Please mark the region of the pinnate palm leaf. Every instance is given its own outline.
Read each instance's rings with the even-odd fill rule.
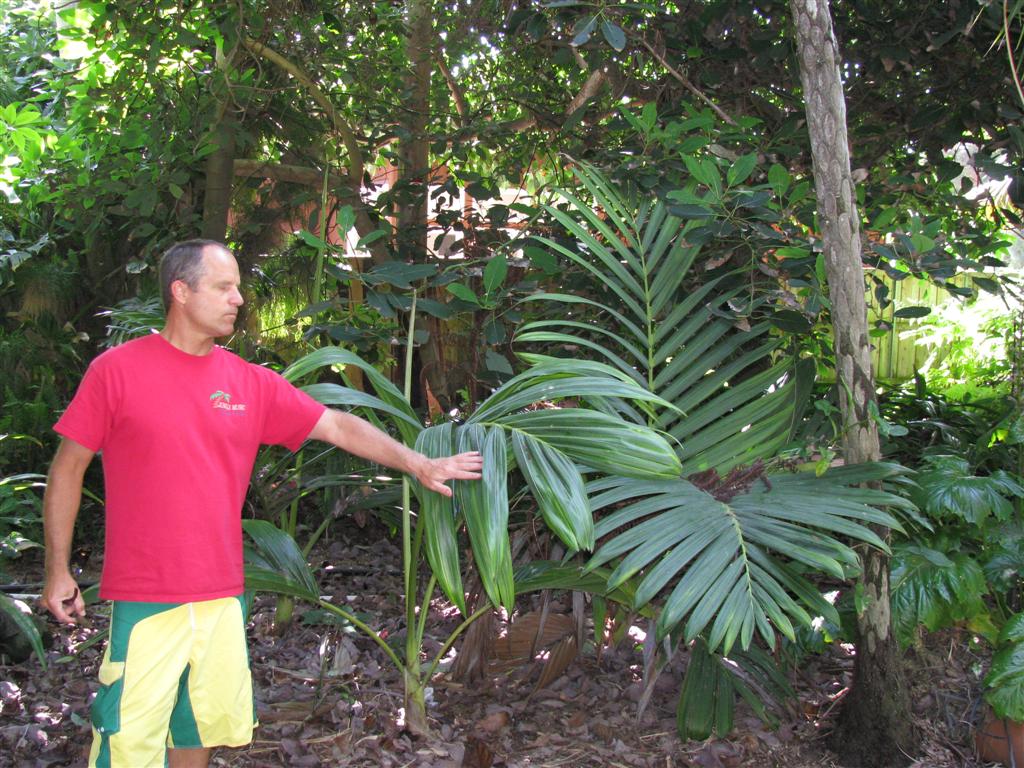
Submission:
[[[594,543],[593,520],[583,478],[573,463],[561,452],[519,430],[512,432],[512,445],[516,460],[537,503],[540,512],[548,527],[563,541],[570,551],[591,550]]]
[[[582,165],[575,171],[581,186],[589,191],[601,216],[572,193],[561,193],[569,208],[544,208],[575,240],[577,248],[543,236],[538,241],[588,271],[609,297],[601,302],[586,299],[570,302],[562,294],[539,294],[532,301],[575,304],[599,312],[593,319],[542,320],[526,324],[516,338],[521,342],[582,348],[619,369],[674,406],[667,409],[658,402],[655,424],[676,438],[685,474],[713,467],[724,473],[735,466],[775,454],[789,439],[808,390],[798,384],[791,361],[782,360],[767,366],[778,353],[780,338],[769,337],[770,325],[762,321],[743,331],[737,326],[759,303],[749,299],[749,288],[736,284],[735,274],[706,281],[686,295],[680,291],[702,248],[689,242],[686,234],[700,222],[676,217],[662,203],[633,202],[619,194],[598,171]]]
[[[266,520],[244,520],[242,524],[244,532],[250,537],[253,546],[246,547],[246,585],[248,589],[276,592],[315,602],[320,598],[315,578],[295,540],[285,532]]]
[[[511,414],[497,419],[495,423],[513,432],[521,432],[593,470],[632,477],[650,478],[655,476],[678,477],[680,466],[671,453],[665,454],[665,440],[653,431],[594,410],[578,408],[546,408]]]
[[[746,651],[757,633],[773,648],[776,631],[793,638],[793,623],[808,623],[814,614],[839,619],[814,586],[787,562],[793,561],[843,578],[858,566],[858,557],[847,541],[862,541],[884,549],[885,545],[868,525],[877,524],[900,529],[899,520],[875,507],[890,505],[906,507],[907,501],[884,490],[849,487],[841,471],[834,479],[809,473],[775,474],[768,480],[756,479],[724,501],[682,479],[653,481],[609,477],[589,483],[594,511],[618,507],[597,524],[595,534],[602,543],[586,567],[595,568],[616,562],[608,580],[611,589],[638,578],[633,607],[642,607],[663,594],[664,604],[656,627],[660,638],[681,627],[686,641],[705,633],[710,648],[728,653],[736,641]],[[862,466],[856,477],[882,480],[896,471],[893,465],[877,464],[873,473]]]

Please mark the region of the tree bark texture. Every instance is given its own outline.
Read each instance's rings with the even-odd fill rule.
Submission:
[[[218,99],[217,110],[208,140],[216,147],[207,157],[205,169],[205,187],[203,207],[202,237],[223,242],[226,236],[233,192],[235,143],[235,132],[234,107],[230,84],[232,62],[230,57],[217,55],[217,70],[214,81]]]
[[[208,155],[205,168],[205,188],[203,210],[202,237],[223,242],[225,240],[233,191],[235,141],[234,136],[234,126],[229,107],[213,130],[210,140],[216,144],[216,149]]]
[[[396,248],[400,260],[422,262],[428,257],[428,198],[431,173],[430,144],[427,128],[430,106],[430,85],[435,62],[432,0],[406,0],[406,54],[407,64],[401,122],[403,130],[399,151],[399,176],[395,186],[396,200]],[[427,339],[419,349],[419,360],[423,389],[429,391],[446,411],[457,401],[457,390],[465,384],[465,377],[458,374],[459,344],[447,332],[447,321],[431,316],[423,316],[421,325],[428,333]],[[427,297],[445,301],[444,290],[436,289]],[[424,390],[423,400],[429,400]]]
[[[878,430],[871,411],[875,398],[867,320],[859,218],[850,167],[845,104],[840,71],[840,59],[827,0],[789,0],[794,22],[812,155],[818,209],[832,309],[837,378],[844,429],[843,440],[846,461],[852,464],[880,459]],[[917,746],[899,652],[892,631],[889,589],[889,557],[870,547],[862,551],[864,609],[857,613],[858,633],[853,684],[844,702],[831,744],[847,765],[876,766],[905,765]]]
[[[433,45],[432,0],[408,0],[406,7],[406,43],[407,67],[401,117],[403,132],[399,152],[399,178],[396,191],[398,199],[396,214],[397,224],[396,243],[400,259],[422,262],[427,256],[427,201],[430,172],[429,141],[426,130],[429,111],[430,82],[433,65],[431,52]]]

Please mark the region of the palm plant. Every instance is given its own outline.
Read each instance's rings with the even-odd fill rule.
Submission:
[[[23,549],[40,546],[23,535],[27,528],[36,528],[42,523],[41,503],[35,491],[45,486],[46,476],[34,473],[23,473],[0,477],[0,575],[5,575],[3,564],[6,558],[17,557]],[[23,604],[0,591],[0,636],[4,636],[8,626],[22,638],[36,655],[45,670],[47,664],[45,656],[42,636],[32,613],[22,610]],[[9,435],[0,435],[0,441],[7,439]]]
[[[424,428],[405,395],[384,376],[349,351],[327,346],[306,356],[285,370],[285,377],[298,380],[323,367],[351,366],[362,372],[377,394],[368,394],[340,384],[312,384],[303,388],[322,403],[359,409],[383,426],[392,425],[404,441],[431,457],[472,449],[481,451],[485,464],[481,481],[454,483],[454,499],[425,491],[406,478],[404,487],[403,548],[407,633],[403,659],[371,629],[340,607],[321,601],[302,554],[292,540],[273,526],[248,523],[246,528],[256,542],[247,577],[249,586],[305,598],[341,615],[371,635],[403,673],[406,690],[406,720],[412,728],[426,729],[423,689],[440,660],[471,622],[500,605],[512,612],[516,591],[508,531],[510,470],[518,466],[545,522],[571,551],[593,548],[595,530],[580,465],[601,472],[616,472],[640,478],[669,478],[679,475],[680,462],[665,439],[649,428],[593,409],[549,407],[568,398],[590,397],[630,404],[641,411],[672,407],[625,375],[602,363],[552,360],[535,365],[497,390],[462,424],[438,424]],[[425,619],[436,586],[465,616],[431,664],[424,668],[420,659]],[[462,579],[459,533],[464,526],[485,597],[472,613],[467,608]],[[424,554],[431,571],[426,585],[421,591],[418,576]],[[411,493],[418,495],[419,513],[412,516]]]
[[[879,507],[913,509],[909,502],[885,490],[855,487],[859,483],[901,478],[903,468],[893,465],[838,467],[819,475],[813,471],[766,473],[764,461],[773,459],[790,440],[801,414],[814,366],[787,359],[767,320],[758,320],[752,309],[765,301],[726,273],[686,291],[688,277],[693,284],[708,218],[730,211],[729,196],[750,195],[750,187],[739,188],[751,169],[730,167],[724,185],[713,167],[702,167],[708,191],[700,198],[695,185],[676,196],[691,202],[683,206],[627,198],[591,167],[575,169],[580,185],[593,201],[593,208],[570,191],[561,192],[564,205],[544,207],[568,238],[537,237],[537,241],[589,273],[602,300],[559,294],[538,294],[531,299],[555,304],[562,310],[597,309],[589,320],[561,319],[536,321],[523,327],[517,341],[589,351],[660,399],[652,415],[618,405],[617,410],[668,433],[675,441],[683,470],[674,478],[657,480],[610,476],[592,481],[587,488],[593,510],[609,512],[594,528],[599,547],[586,568],[612,567],[606,587],[615,590],[632,581],[634,610],[660,602],[655,635],[670,648],[699,639],[689,673],[703,678],[684,682],[680,703],[680,730],[688,736],[702,736],[730,725],[733,687],[714,682],[724,667],[704,661],[700,654],[729,654],[736,645],[748,658],[756,635],[771,649],[778,633],[793,639],[795,623],[809,624],[814,616],[839,618],[805,574],[808,570],[846,579],[859,565],[849,540],[887,547],[867,523],[899,528],[899,521]],[[542,354],[522,353],[527,361],[551,360]],[[750,665],[747,671],[764,680]]]

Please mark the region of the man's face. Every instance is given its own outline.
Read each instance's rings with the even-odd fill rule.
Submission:
[[[180,307],[183,317],[195,331],[212,338],[222,337],[232,333],[239,308],[244,302],[239,290],[240,276],[238,267],[233,255],[216,246],[205,246],[203,254],[203,272],[195,291],[182,282],[184,300]]]

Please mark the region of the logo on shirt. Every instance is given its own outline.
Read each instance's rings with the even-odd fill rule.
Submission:
[[[246,405],[242,403],[231,403],[232,395],[222,390],[218,390],[210,395],[209,399],[213,408],[217,409],[233,411],[242,411],[246,410]]]

